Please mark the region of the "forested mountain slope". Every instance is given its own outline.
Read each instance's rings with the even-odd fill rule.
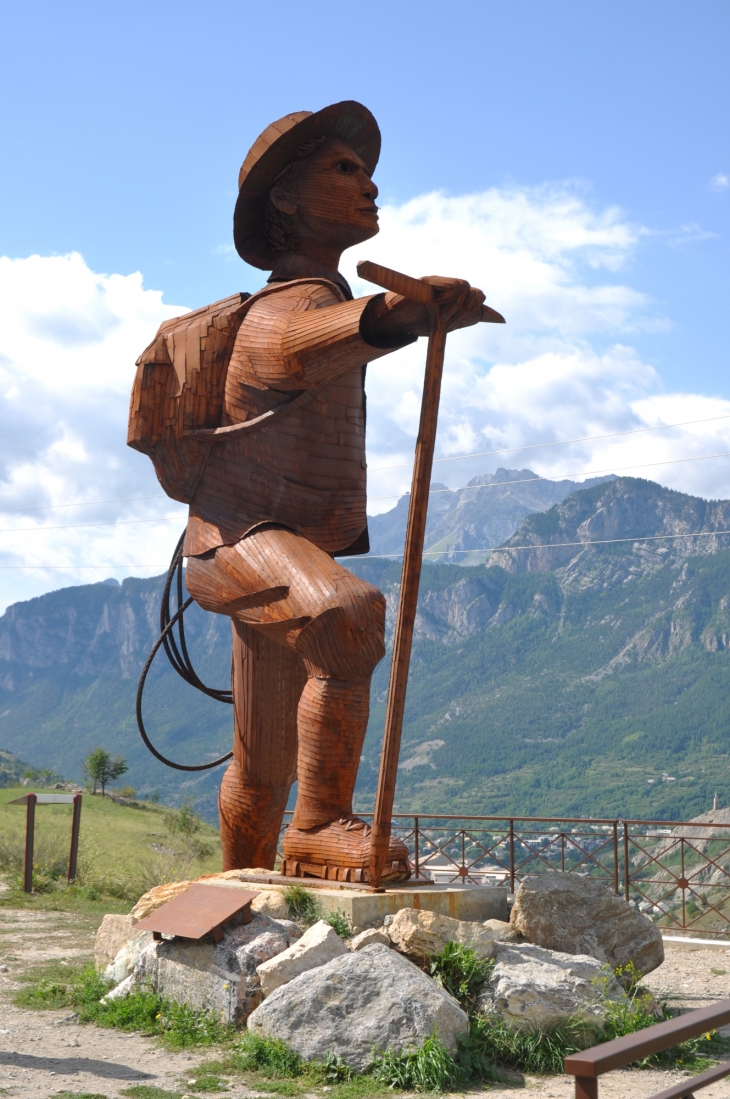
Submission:
[[[708,809],[715,789],[730,803],[728,696],[730,685],[730,537],[689,538],[693,532],[730,530],[730,501],[709,502],[626,477],[574,493],[545,513],[531,515],[490,566],[424,565],[396,803],[405,811],[686,818]],[[134,699],[138,674],[156,634],[161,578],[69,588],[11,607],[0,621],[0,746],[31,762],[78,778],[80,760],[98,742],[127,757],[131,766],[125,780],[142,792],[159,790],[167,802],[193,792],[200,809],[212,816],[220,771],[201,776],[169,771],[147,754],[135,728]],[[145,711],[153,738],[163,751],[182,762],[201,762],[229,748],[232,712],[183,685],[161,658],[153,669]],[[230,662],[228,621],[192,608],[187,617],[193,657],[206,681],[225,686]],[[359,780],[358,803],[364,810],[372,804],[389,666],[387,657],[374,674],[372,719]],[[350,566],[386,591],[390,633],[401,568],[396,561],[363,559]],[[602,538],[628,538],[602,545],[516,549]],[[633,540],[648,534],[665,537],[652,543]]]

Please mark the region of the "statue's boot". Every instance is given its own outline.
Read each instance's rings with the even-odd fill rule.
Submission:
[[[366,881],[370,844],[370,827],[352,813],[352,800],[369,713],[369,678],[345,680],[311,677],[307,682],[300,699],[298,711],[298,796],[292,823],[284,835],[285,872],[292,876],[311,874],[343,880]],[[384,880],[406,880],[411,872],[406,845],[391,839]]]
[[[219,794],[219,813],[223,854],[223,870],[250,868],[271,868],[275,864],[281,819],[285,810],[291,784],[280,787],[264,786],[242,771],[238,762],[234,758],[224,774]]]
[[[313,875],[342,880],[367,881],[370,852],[370,826],[358,817],[350,816],[314,828],[305,830],[290,826],[285,833],[283,847],[288,869],[292,876]],[[397,839],[391,838],[382,880],[391,882],[408,880],[411,874],[411,866],[406,845]],[[300,874],[295,873],[298,865]]]

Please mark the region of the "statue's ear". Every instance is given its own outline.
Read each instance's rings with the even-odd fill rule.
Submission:
[[[284,188],[279,186],[274,186],[270,192],[270,199],[275,208],[283,213],[291,216],[295,214],[297,210],[297,204],[291,200],[291,193]]]

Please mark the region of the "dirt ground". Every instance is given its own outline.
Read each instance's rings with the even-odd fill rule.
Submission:
[[[133,1084],[147,1084],[185,1095],[186,1071],[203,1059],[200,1053],[170,1052],[159,1048],[154,1040],[75,1023],[67,1010],[35,1011],[13,1007],[10,996],[18,986],[16,975],[29,966],[45,961],[77,960],[91,955],[95,929],[92,922],[75,914],[0,908],[0,1094],[19,1099],[50,1099],[53,1095],[91,1093],[114,1099]],[[692,1009],[730,996],[730,948],[711,948],[689,951],[668,946],[665,963],[645,980],[645,984],[677,1005]],[[599,1089],[602,1099],[645,1099],[682,1080],[681,1072],[626,1070],[602,1076]],[[491,1099],[513,1099],[523,1092],[537,1099],[568,1099],[574,1095],[572,1077],[515,1077],[513,1084],[469,1093]],[[730,1099],[730,1078],[701,1091],[702,1099]],[[257,1095],[233,1080],[226,1094],[233,1097]]]

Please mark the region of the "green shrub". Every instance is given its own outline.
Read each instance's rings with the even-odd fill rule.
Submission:
[[[322,919],[323,915],[320,903],[311,891],[298,884],[292,884],[283,890],[283,898],[288,910],[289,918],[296,921],[311,925]]]
[[[469,1036],[463,1044],[466,1052],[488,1061],[524,1072],[547,1074],[562,1073],[565,1058],[578,1051],[652,1026],[674,1016],[664,1004],[656,1012],[652,996],[638,990],[619,1001],[605,1000],[603,1022],[576,1015],[562,1024],[547,1030],[520,1027],[507,1023],[498,1015],[488,1014],[472,1017]],[[685,1068],[701,1059],[721,1055],[726,1049],[728,1044],[713,1031],[674,1046],[636,1062],[639,1067],[669,1067],[681,1064]]]
[[[427,1092],[446,1092],[467,1082],[467,1070],[454,1059],[435,1035],[427,1039],[419,1049],[397,1053],[389,1050],[378,1054],[372,1066],[372,1075],[377,1082],[393,1089]]]
[[[597,1031],[586,1027],[585,1022],[568,1022],[549,1031],[520,1027],[507,1023],[497,1014],[483,1014],[471,1019],[469,1035],[462,1044],[469,1056],[490,1064],[496,1064],[526,1072],[545,1074],[562,1073],[565,1057],[589,1046],[597,1039]]]
[[[483,958],[476,954],[474,950],[459,943],[447,942],[443,951],[433,956],[429,968],[429,972],[436,982],[455,998],[468,1014],[472,1014],[475,1008],[476,998],[494,966],[494,962]]]
[[[352,933],[352,926],[350,921],[346,914],[339,909],[325,915],[324,919],[335,931],[337,935],[344,939],[349,937]]]

